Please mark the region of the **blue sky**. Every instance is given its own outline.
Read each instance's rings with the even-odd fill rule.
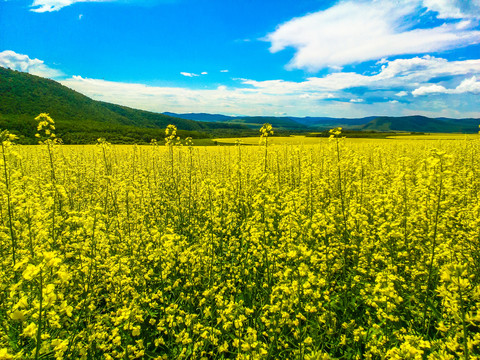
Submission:
[[[480,117],[480,0],[390,0],[350,1],[288,0],[238,1],[222,0],[0,0],[0,65],[53,79],[92,98],[158,112],[203,112],[239,115],[272,115],[352,117],[376,115],[401,115],[420,114],[429,116]]]

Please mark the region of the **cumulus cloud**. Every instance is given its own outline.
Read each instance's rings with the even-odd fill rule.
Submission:
[[[31,59],[28,55],[19,54],[11,50],[7,50],[0,53],[0,66],[11,69],[19,71],[26,72],[31,74],[48,78],[56,78],[60,77],[64,75],[61,71],[51,68],[44,64],[44,61],[35,58]]]
[[[463,93],[468,92],[477,94],[480,93],[480,81],[477,81],[477,80],[476,76],[473,76],[473,77],[469,79],[465,79],[460,85],[455,88],[455,92],[458,93]]]
[[[419,88],[412,91],[412,95],[417,96],[426,95],[436,93],[447,93],[447,89],[443,86],[434,84],[433,85],[423,86]]]
[[[477,81],[476,75],[471,77],[471,78],[463,80],[457,87],[452,89],[448,89],[443,86],[434,84],[426,86],[422,86],[412,91],[412,95],[416,96],[420,96],[432,94],[462,94],[467,93],[480,94],[480,81]]]
[[[467,26],[458,28],[455,24],[449,23],[430,28],[414,28],[418,16],[414,16],[422,7],[422,2],[418,0],[412,0],[404,1],[400,7],[397,1],[390,0],[350,1],[341,2],[327,9],[288,21],[266,36],[265,40],[271,43],[270,51],[275,53],[291,46],[297,51],[287,67],[316,71],[325,67],[336,67],[371,60],[386,61],[386,57],[407,54],[417,54],[440,51],[480,43],[480,31],[471,29]],[[438,9],[432,4],[432,9]]]
[[[34,0],[31,6],[31,11],[39,13],[50,12],[58,11],[64,7],[69,6],[75,3],[84,2],[103,2],[114,1],[112,0]]]

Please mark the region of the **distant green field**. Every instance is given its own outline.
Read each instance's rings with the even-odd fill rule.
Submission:
[[[448,133],[432,133],[434,134],[416,135],[411,135],[391,136],[387,137],[388,139],[419,140],[459,140],[466,139],[470,140],[475,139],[480,139],[480,134],[470,134]]]
[[[269,144],[274,145],[280,145],[287,144],[291,145],[308,144],[318,144],[324,142],[328,140],[327,138],[321,138],[301,136],[276,137],[272,137],[268,139]],[[243,138],[217,138],[213,140],[222,145],[229,144],[236,144],[237,141],[240,141],[240,144],[247,145],[259,145],[260,137],[247,137]]]

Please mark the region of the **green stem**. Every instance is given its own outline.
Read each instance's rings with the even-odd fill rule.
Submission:
[[[428,272],[427,287],[424,298],[423,327],[425,332],[425,327],[427,311],[427,305],[429,298],[429,294],[431,285],[431,281],[433,269],[434,257],[435,257],[437,232],[438,226],[438,221],[440,212],[441,204],[441,200],[443,184],[443,165],[441,160],[440,163],[440,180],[437,199],[437,204],[434,223],[434,230],[432,244],[432,248]]]
[[[41,331],[43,324],[42,325],[43,297],[43,282],[42,269],[40,272],[39,297],[39,316],[37,332],[36,337],[36,344],[35,355],[34,359],[37,360],[39,356],[39,352],[41,343]]]

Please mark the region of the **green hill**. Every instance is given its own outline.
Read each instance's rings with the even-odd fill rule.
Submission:
[[[114,143],[148,143],[153,138],[162,139],[167,125],[172,124],[178,127],[180,136],[190,136],[194,138],[206,138],[216,136],[229,135],[249,129],[241,124],[234,124],[199,122],[146,111],[138,110],[118,105],[93,100],[52,80],[0,67],[0,129],[7,129],[20,136],[20,143],[36,143],[34,136],[36,129],[36,123],[34,119],[39,113],[46,112],[56,121],[57,134],[66,143],[93,143],[101,136]]]

